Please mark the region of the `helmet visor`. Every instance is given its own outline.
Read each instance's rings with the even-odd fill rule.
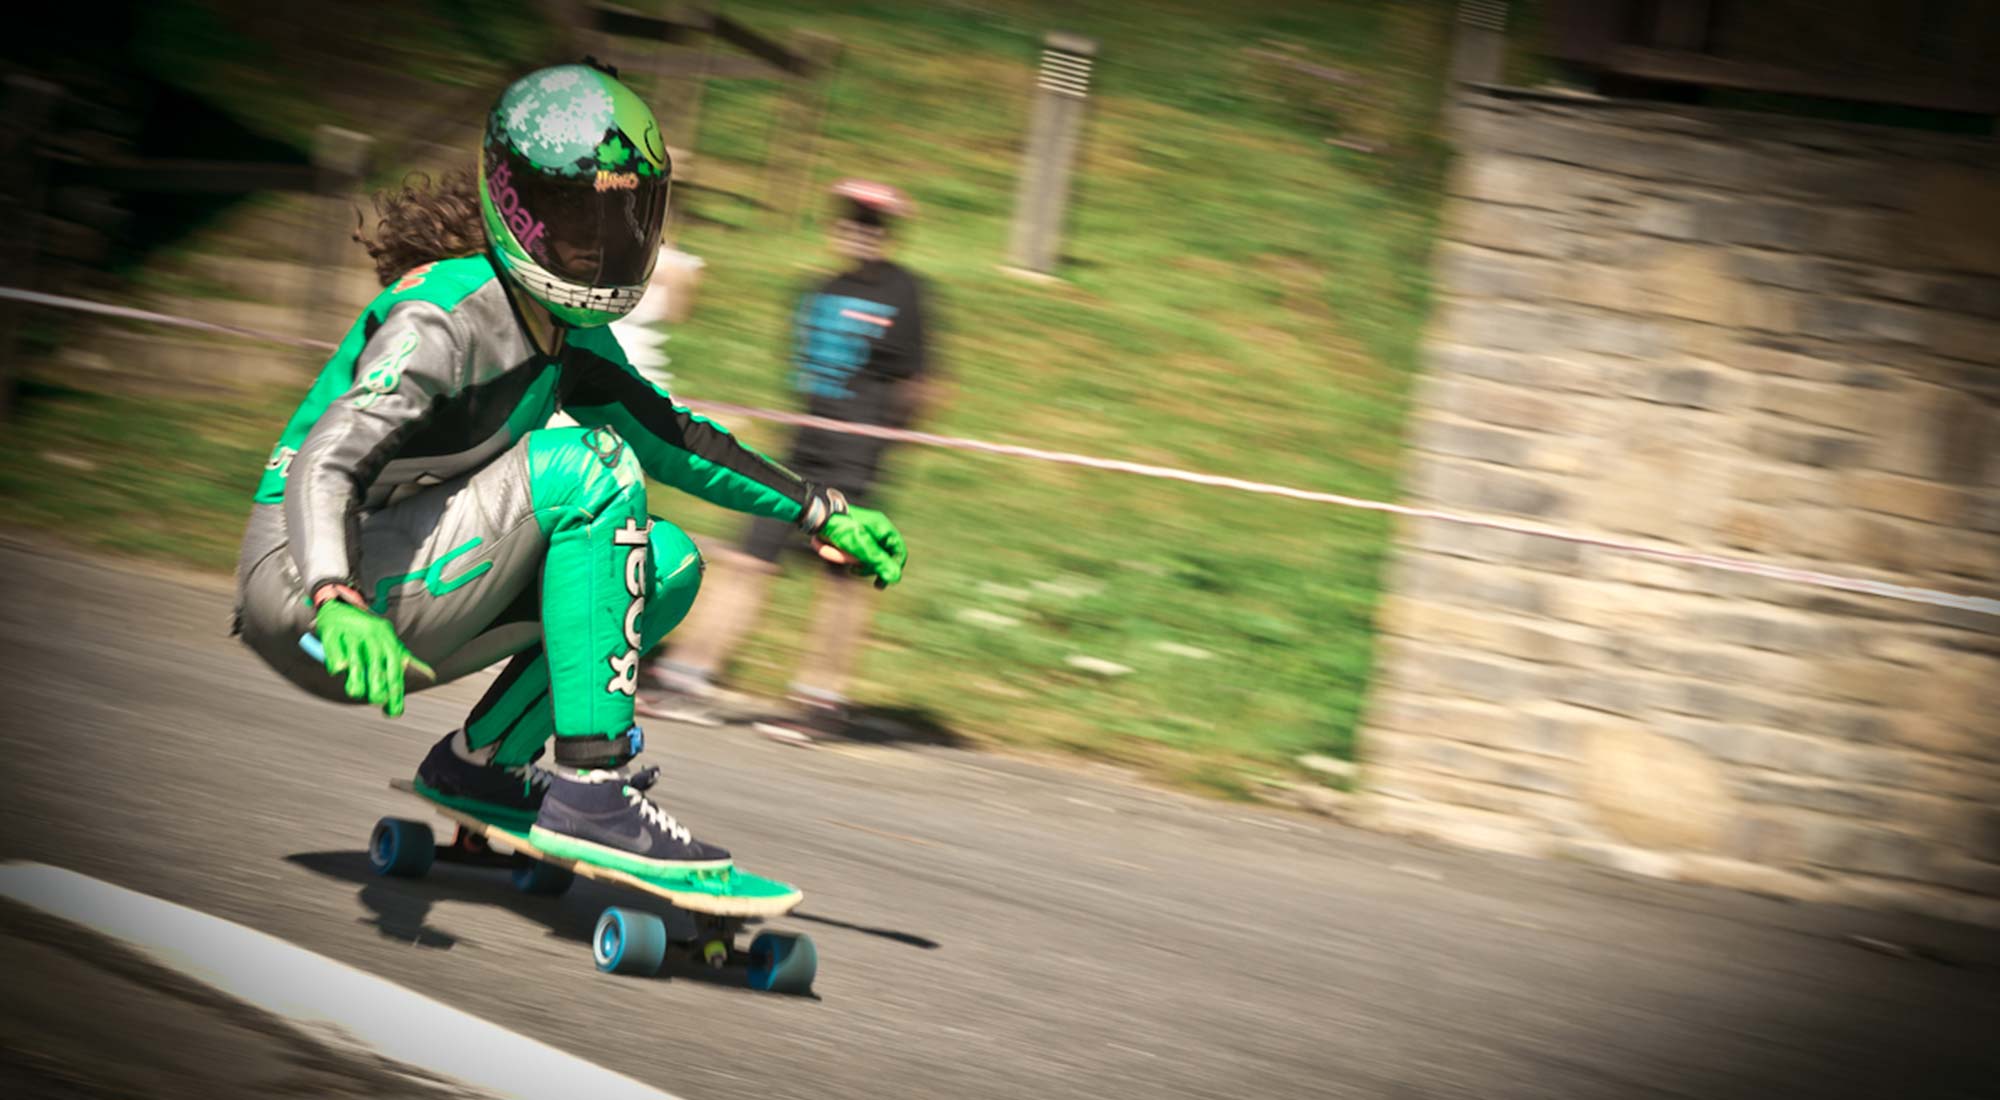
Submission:
[[[488,145],[488,195],[516,239],[537,265],[566,281],[591,287],[632,286],[646,282],[657,256],[670,187],[670,174],[644,175],[633,172],[598,171],[588,176],[553,176],[542,171],[517,152]]]

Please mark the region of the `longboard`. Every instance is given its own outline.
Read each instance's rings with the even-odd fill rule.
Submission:
[[[642,892],[696,916],[693,935],[668,936],[666,923],[658,915],[617,906],[601,914],[592,943],[598,969],[616,973],[656,974],[670,945],[691,946],[705,963],[719,970],[733,964],[746,967],[752,987],[802,993],[808,991],[816,968],[816,953],[808,936],[761,932],[746,951],[736,949],[733,940],[745,921],[788,914],[804,899],[797,887],[731,866],[676,875],[642,875],[547,854],[533,844],[526,829],[442,802],[407,780],[392,780],[389,786],[421,801],[431,811],[454,823],[457,833],[449,845],[437,847],[427,824],[387,816],[376,823],[368,854],[376,873],[397,877],[421,877],[440,855],[479,863],[486,852],[519,858],[513,875],[516,886],[528,893],[561,894],[575,877],[590,878]]]
[[[389,786],[421,800],[432,811],[454,822],[462,830],[480,836],[493,849],[560,867],[582,877],[613,883],[648,893],[682,909],[719,916],[746,917],[783,916],[803,900],[803,892],[785,883],[759,876],[735,867],[670,876],[642,876],[611,868],[545,854],[534,845],[526,832],[437,801],[418,790],[410,780],[393,780]]]

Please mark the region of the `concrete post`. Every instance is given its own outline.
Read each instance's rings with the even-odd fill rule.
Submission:
[[[1017,189],[1016,206],[1008,259],[1015,268],[1051,275],[1060,256],[1062,224],[1067,205],[1070,177],[1079,139],[1090,78],[1098,46],[1094,40],[1060,31],[1046,35],[1027,146]]]
[[[1451,76],[1457,83],[1496,84],[1503,82],[1505,68],[1507,0],[1460,0]]]

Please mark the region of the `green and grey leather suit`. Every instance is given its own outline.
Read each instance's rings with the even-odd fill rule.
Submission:
[[[514,656],[467,722],[473,746],[504,742],[494,760],[508,765],[529,759],[548,738],[617,738],[631,726],[638,658],[684,616],[700,583],[701,559],[684,532],[647,514],[644,475],[719,505],[816,529],[830,506],[824,492],[738,442],[726,429],[676,404],[630,367],[609,328],[569,329],[554,356],[538,351],[492,263],[481,256],[446,260],[413,271],[378,295],[354,325],[282,432],[259,484],[238,567],[238,624],[247,643],[282,675],[325,698],[346,701],[339,681],[297,647],[313,620],[308,594],[327,583],[348,583],[393,622],[405,644],[446,681]],[[580,426],[544,427],[559,409]]]

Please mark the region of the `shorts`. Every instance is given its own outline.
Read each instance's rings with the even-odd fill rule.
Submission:
[[[887,440],[803,428],[785,464],[803,479],[839,490],[851,505],[866,506],[876,487],[882,457],[888,446]],[[767,562],[776,562],[786,548],[806,548],[810,541],[795,525],[760,517],[750,521],[741,547],[748,556]]]

